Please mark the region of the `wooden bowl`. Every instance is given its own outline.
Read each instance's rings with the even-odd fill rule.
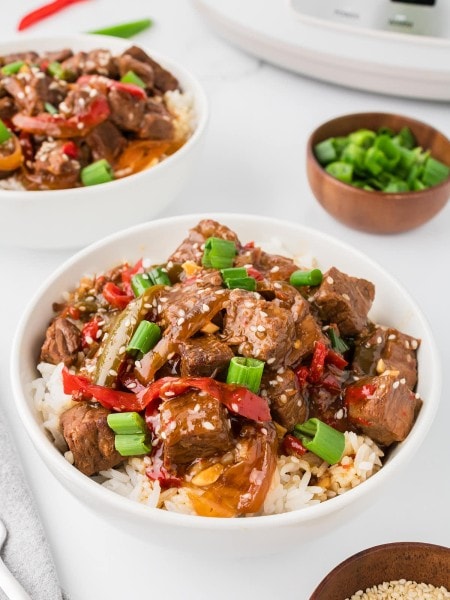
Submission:
[[[315,157],[314,148],[316,144],[330,137],[346,135],[360,128],[376,130],[380,127],[388,127],[398,132],[402,127],[409,127],[414,135],[419,146],[426,150],[430,150],[433,157],[450,166],[450,141],[441,133],[425,123],[400,115],[381,113],[357,113],[339,117],[324,123],[311,134],[307,144],[306,166],[309,183],[316,198],[329,214],[346,225],[356,229],[372,233],[387,234],[403,232],[417,227],[430,220],[444,207],[450,195],[450,178],[440,184],[424,190],[398,193],[389,193],[363,190],[344,183],[328,174]]]
[[[399,542],[376,546],[362,551],[350,557],[337,566],[326,576],[313,593],[309,600],[343,600],[350,597],[359,590],[365,591],[368,587],[377,586],[386,581],[396,581],[403,579],[420,583],[432,584],[437,587],[443,586],[450,590],[450,548],[427,543],[413,542]]]

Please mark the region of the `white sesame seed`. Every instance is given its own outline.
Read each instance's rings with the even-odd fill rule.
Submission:
[[[201,307],[202,312],[206,313],[209,312],[210,308],[208,304],[202,304],[202,309]]]
[[[266,328],[262,325],[258,325],[257,327],[257,331],[260,332],[265,332],[266,330]]]
[[[231,405],[231,409],[235,412],[237,413],[239,408],[237,404],[236,403],[232,403]]]
[[[350,301],[350,296],[348,294],[344,293],[343,292],[342,297],[348,301]]]
[[[177,319],[177,325],[181,326],[185,321],[185,318],[183,317],[179,317],[181,318]]]
[[[266,361],[269,365],[274,363],[275,361],[275,357],[272,357],[270,358]]]
[[[330,276],[327,276],[326,281],[328,283],[331,285],[334,283],[334,279]]]
[[[274,266],[270,269],[271,274],[272,273],[275,273],[279,271],[280,269],[281,268],[277,265],[276,265]]]
[[[109,375],[113,376],[117,376],[118,373],[114,369],[110,369],[108,373],[109,373]]]
[[[399,383],[399,381],[395,381],[393,384],[393,389],[397,389],[399,386],[400,381]]]
[[[213,430],[215,429],[214,425],[210,422],[208,421],[206,421],[202,423],[202,427],[207,430]]]

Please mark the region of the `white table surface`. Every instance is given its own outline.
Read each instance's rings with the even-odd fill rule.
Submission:
[[[265,214],[312,226],[353,244],[383,265],[407,288],[429,319],[439,347],[444,368],[444,385],[439,413],[426,442],[388,491],[362,515],[354,518],[326,536],[305,546],[299,538],[298,550],[263,558],[216,560],[213,547],[209,559],[180,555],[159,549],[150,539],[147,545],[111,528],[72,498],[51,475],[33,449],[19,421],[10,388],[8,366],[12,338],[18,320],[33,290],[73,252],[32,251],[0,247],[2,290],[0,297],[1,340],[0,349],[0,401],[7,417],[43,522],[62,586],[74,600],[101,599],[118,600],[133,597],[197,600],[257,597],[261,600],[283,597],[306,600],[324,575],[341,560],[366,547],[392,541],[425,541],[450,546],[448,510],[450,497],[449,440],[450,406],[448,394],[450,387],[450,364],[448,308],[450,245],[450,206],[427,225],[406,234],[384,237],[355,232],[332,220],[315,201],[307,183],[304,165],[306,140],[313,127],[328,118],[349,112],[373,110],[403,113],[428,122],[450,136],[450,112],[448,104],[400,99],[350,90],[307,79],[276,68],[243,53],[213,35],[188,2],[161,2],[90,0],[70,8],[28,31],[37,35],[65,34],[145,16],[154,18],[156,25],[135,40],[180,61],[195,73],[204,85],[211,104],[211,119],[202,161],[186,189],[162,216],[216,210]],[[0,27],[2,38],[14,36],[18,17],[37,4],[36,0],[18,0],[3,11]]]

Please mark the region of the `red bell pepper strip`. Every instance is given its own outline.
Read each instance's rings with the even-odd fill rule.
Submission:
[[[84,325],[81,332],[81,340],[82,348],[87,348],[97,339],[97,335],[100,329],[99,325],[99,321],[97,317],[94,317],[93,319],[86,323]]]
[[[108,89],[114,89],[124,92],[141,99],[147,99],[147,95],[144,89],[134,84],[120,82],[102,75],[83,75],[78,78],[76,83],[79,85],[92,85],[95,89],[96,85],[104,86]]]
[[[78,148],[76,144],[72,141],[70,140],[64,144],[62,148],[62,152],[68,156],[73,159],[77,159],[79,154]]]
[[[62,372],[64,394],[80,393],[86,396],[90,396],[106,408],[119,411],[138,411],[142,409],[137,406],[137,400],[136,395],[132,393],[119,391],[99,385],[94,384],[86,377],[71,374],[65,367]]]
[[[56,138],[63,138],[82,137],[88,134],[92,128],[106,120],[110,113],[109,105],[105,97],[98,95],[87,108],[85,112],[66,118],[59,114],[53,115],[48,113],[44,113],[34,116],[27,115],[23,113],[16,113],[12,118],[12,122],[17,129],[37,135],[41,135],[50,136]]]
[[[64,368],[63,375],[64,392],[68,394],[75,392],[80,392],[84,395],[90,395],[101,404],[107,408],[119,411],[135,411],[140,412],[156,400],[160,398],[165,399],[180,395],[192,387],[206,392],[221,402],[232,412],[255,421],[270,421],[271,417],[267,402],[262,398],[244,387],[222,383],[210,378],[180,377],[164,377],[151,384],[142,392],[136,394],[118,391],[91,383],[88,378],[71,374]]]
[[[27,14],[21,19],[17,27],[18,31],[21,31],[57,13],[63,9],[82,0],[54,0],[53,2],[43,5]]]
[[[139,273],[144,273],[143,263],[142,265],[143,259],[141,259],[132,267],[128,267],[124,268],[121,274],[121,277],[124,291],[128,294],[132,296],[131,280],[133,276]]]
[[[123,290],[121,290],[118,286],[111,282],[107,282],[102,290],[102,294],[106,301],[110,304],[115,308],[122,310],[133,300],[134,296],[130,294],[128,294]]]

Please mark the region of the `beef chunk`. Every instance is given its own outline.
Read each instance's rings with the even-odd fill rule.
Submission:
[[[64,99],[67,94],[67,87],[64,81],[60,82],[48,76],[33,76],[30,80],[29,84],[36,96],[36,112],[45,112],[45,103],[49,103],[55,107],[57,107]]]
[[[325,322],[337,324],[342,336],[353,336],[360,333],[367,324],[367,316],[374,298],[375,289],[372,283],[364,279],[352,277],[341,272],[337,268],[333,267],[325,273],[321,285],[314,295],[313,301],[319,310],[320,316]]]
[[[15,103],[13,98],[9,96],[4,96],[6,97],[0,98],[0,119],[9,119],[15,114],[16,110]]]
[[[60,50],[47,52],[44,55],[45,59],[50,62],[57,62],[61,63],[67,60],[73,56],[72,50],[68,48],[65,48]]]
[[[166,70],[149,56],[140,48],[136,46],[132,46],[124,52],[122,56],[129,56],[152,67],[154,74],[154,90],[159,94],[174,90],[179,89],[179,85],[178,81],[170,72]]]
[[[106,49],[96,49],[87,53],[82,69],[83,74],[97,74],[106,76],[110,78],[116,78],[118,75],[118,68],[115,59],[110,51]]]
[[[202,336],[202,337],[191,339],[181,344],[179,350],[181,358],[181,376],[186,377],[190,376],[207,377],[216,377],[218,373],[224,371],[228,366],[230,361],[234,356],[229,346],[219,340],[214,336]]]
[[[161,436],[164,440],[164,464],[168,467],[179,465],[186,465],[198,458],[205,458],[225,453],[232,447],[232,436],[226,410],[222,404],[207,393],[193,391],[163,402],[161,413]]]
[[[222,239],[234,241],[239,249],[240,243],[236,234],[226,226],[210,219],[204,219],[194,227],[190,229],[188,237],[186,238],[169,258],[167,262],[179,263],[183,263],[187,261],[192,261],[200,265],[203,254],[203,250],[202,246],[208,237],[217,237]]]
[[[113,88],[108,95],[108,99],[111,110],[111,119],[119,128],[123,130],[136,132],[140,130],[144,117],[146,107],[146,103],[145,99],[138,98],[127,92],[122,90]]]
[[[256,358],[267,362],[270,367],[276,369],[282,366],[287,366],[295,363],[299,357],[299,350],[301,343],[297,340],[296,326],[292,312],[288,309],[263,299],[259,294],[239,289],[235,289],[230,292],[224,320],[223,338],[229,345],[238,347],[238,353],[244,356]]]
[[[175,131],[171,115],[162,104],[149,100],[147,100],[145,112],[141,126],[138,132],[138,137],[143,139],[160,140],[170,140],[174,138]]]
[[[404,378],[389,374],[380,376],[362,378],[355,383],[347,387],[345,393],[345,403],[347,408],[349,422],[356,428],[381,445],[388,446],[393,443],[402,441],[406,438],[414,422],[416,406],[416,398],[408,387]]]
[[[290,275],[295,271],[299,269],[292,259],[282,256],[264,252],[259,246],[243,248],[242,252],[235,258],[235,266],[251,266],[261,273],[262,276],[272,281],[289,281]]]
[[[84,69],[87,56],[87,52],[79,52],[61,62],[61,66],[66,74],[70,74],[68,78],[71,80],[75,80],[82,74]]]
[[[376,375],[388,371],[397,371],[400,378],[405,378],[408,386],[413,390],[417,382],[417,364],[416,353],[421,341],[395,329],[376,326],[368,335],[358,338],[355,344],[355,352],[352,367],[357,374]]]
[[[4,89],[13,97],[17,106],[29,114],[37,114],[45,111],[45,103],[49,103],[56,107],[64,98],[66,94],[66,83],[56,81],[52,78],[41,73],[36,74],[32,73],[19,73],[18,75],[6,77],[3,80]]]
[[[76,160],[70,158],[62,151],[65,141],[53,141],[51,142],[44,142],[37,151],[33,165],[35,179],[39,179],[40,183],[49,187],[75,187],[79,181],[80,167],[80,163]]]
[[[0,57],[0,64],[3,66],[14,62],[21,61],[25,62],[29,64],[34,64],[39,57],[37,53],[33,51],[26,52],[19,52],[13,53]]]
[[[153,88],[155,78],[154,71],[151,65],[134,58],[128,54],[124,54],[118,58],[117,61],[120,77],[122,77],[131,71],[137,75],[146,85],[147,90]]]
[[[260,395],[267,398],[270,403],[270,410],[273,419],[289,431],[293,429],[294,425],[298,423],[303,423],[308,417],[308,407],[306,399],[302,397],[297,376],[293,370],[289,368],[282,368],[277,371],[272,371],[265,369],[262,378]]]
[[[126,139],[122,135],[117,127],[111,121],[107,120],[102,123],[93,129],[86,138],[87,143],[91,149],[94,159],[97,160],[104,158],[112,164],[115,160],[122,152],[127,143]]]
[[[67,366],[74,364],[77,358],[78,351],[81,350],[81,334],[79,329],[67,319],[63,317],[57,317],[47,329],[45,341],[41,349],[40,360],[53,364],[57,364],[62,361]]]
[[[64,437],[73,455],[75,467],[88,476],[116,466],[125,460],[115,449],[114,441],[115,435],[107,423],[107,417],[110,411],[102,407],[93,407],[83,401],[61,414],[61,424]]]

